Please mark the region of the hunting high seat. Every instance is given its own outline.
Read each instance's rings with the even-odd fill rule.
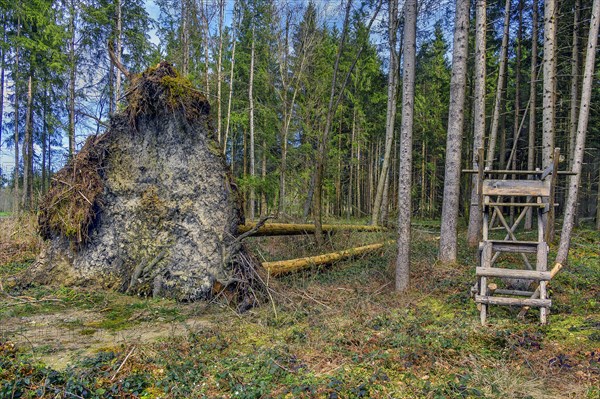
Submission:
[[[482,214],[482,239],[479,245],[479,265],[476,269],[477,283],[474,288],[474,298],[480,310],[481,323],[485,325],[489,305],[503,305],[540,308],[540,322],[545,325],[551,302],[547,294],[547,283],[552,277],[547,268],[549,248],[547,242],[549,227],[553,225],[554,193],[560,152],[557,148],[554,153],[554,162],[543,171],[494,171],[486,170],[480,165],[478,173],[478,187],[479,209]],[[517,228],[530,208],[537,216],[537,241],[517,239]],[[525,280],[527,287],[535,282],[539,284],[537,291],[505,288],[498,289],[498,285],[489,281],[501,278],[504,283],[510,279]],[[521,257],[525,268],[519,269],[497,266],[497,259],[503,253],[516,253]],[[489,237],[494,220],[498,221],[506,234],[503,239]],[[513,223],[508,223],[504,213],[511,210],[521,210]],[[536,261],[533,266],[526,254],[535,254]],[[506,180],[507,174],[512,174],[520,179]],[[487,178],[491,176],[504,174],[503,178]],[[483,151],[479,151],[482,160]]]

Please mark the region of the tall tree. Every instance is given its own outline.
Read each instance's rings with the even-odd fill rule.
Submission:
[[[75,153],[75,98],[76,76],[77,63],[75,50],[76,32],[76,20],[77,10],[75,0],[71,0],[69,8],[69,96],[68,94],[69,106],[68,139],[68,145],[69,157],[73,157]]]
[[[6,13],[2,12],[3,21],[2,26],[2,44],[0,44],[0,150],[2,146],[3,115],[4,117],[4,94],[5,72],[5,56],[6,32],[6,28],[7,24],[6,19]]]
[[[456,0],[456,13],[454,31],[453,53],[448,130],[446,152],[444,190],[442,210],[439,256],[440,261],[448,263],[457,261],[457,224],[458,220],[461,161],[461,151],[467,69],[469,18],[469,0]]]
[[[500,54],[498,78],[490,131],[486,158],[486,167],[491,169],[492,168],[496,153],[496,145],[500,122],[503,102],[503,94],[505,86],[508,55],[509,30],[510,24],[510,8],[511,0],[505,0],[504,20],[502,41]],[[502,157],[504,148],[501,148],[500,152]]]
[[[255,203],[256,199],[255,192],[255,184],[254,180],[255,174],[255,146],[254,123],[254,99],[253,95],[254,81],[255,57],[255,45],[256,41],[255,34],[255,28],[254,15],[252,18],[252,34],[251,43],[250,66],[248,88],[249,114],[250,152],[250,175],[252,180],[250,188],[250,217],[253,221],[255,217]]]
[[[223,48],[224,34],[223,27],[224,23],[225,5],[225,0],[219,0],[218,4],[219,10],[219,21],[218,26],[219,40],[218,42],[219,44],[217,60],[217,130],[218,143],[222,143],[222,97],[221,99],[222,91],[222,70]]]
[[[485,161],[477,158],[479,147],[483,149],[486,123],[485,101],[486,77],[486,32],[487,28],[486,7],[486,0],[477,0],[476,5],[476,29],[474,71],[475,75],[474,92],[474,127],[473,150],[473,168],[476,169],[478,163]],[[475,174],[472,178],[471,201],[471,206],[469,214],[468,237],[468,244],[472,247],[477,246],[480,238],[482,220],[478,202],[478,180]]]
[[[569,122],[569,149],[568,154],[569,164],[569,168],[572,168],[575,149],[577,126],[577,109],[579,78],[579,33],[581,0],[576,0],[574,5],[573,12],[574,16],[573,20],[573,24],[571,64],[571,90]]]
[[[582,168],[589,117],[591,97],[594,78],[595,58],[599,31],[600,19],[600,0],[594,0],[591,13],[589,33],[583,79],[579,116],[577,126],[577,135],[573,158],[573,171],[575,175],[571,176],[569,182],[569,188],[560,243],[557,255],[556,262],[563,263],[567,262],[572,231],[574,224],[581,179]]]
[[[389,57],[388,87],[387,88],[388,95],[386,117],[385,148],[383,162],[378,181],[376,193],[371,216],[373,225],[377,225],[380,221],[380,214],[383,201],[384,187],[389,173],[389,169],[394,132],[397,106],[398,80],[398,72],[397,33],[399,25],[398,6],[398,0],[389,0],[388,35]]]
[[[327,144],[335,110],[334,109],[337,84],[337,76],[339,72],[340,59],[343,51],[349,26],[351,6],[352,6],[352,0],[347,0],[341,37],[339,42],[332,75],[331,88],[324,129],[318,145],[316,166],[315,171],[315,199],[314,203],[315,221],[315,239],[318,245],[322,245],[323,241],[322,224],[322,196],[324,171],[327,148]]]
[[[409,284],[410,258],[411,224],[412,209],[411,202],[412,180],[412,148],[413,122],[414,118],[416,39],[417,0],[406,0],[404,7],[403,62],[402,117],[400,147],[400,158],[398,188],[398,251],[396,262],[396,279],[395,283],[396,291],[403,291],[407,289]]]
[[[531,50],[530,84],[529,113],[528,145],[527,168],[529,170],[534,170],[535,166],[535,148],[536,132],[537,86],[538,31],[538,0],[532,0],[532,19]],[[532,229],[533,211],[530,206],[526,212],[526,218],[524,226],[526,230]]]
[[[542,152],[542,167],[547,167],[551,165],[555,142],[556,95],[557,81],[556,71],[557,67],[556,52],[556,45],[557,15],[558,9],[557,4],[557,0],[546,0],[544,4],[544,32],[543,67],[544,80],[543,83],[543,107]],[[549,222],[547,235],[548,241],[554,241],[554,230],[555,210],[553,206],[548,212],[548,218]]]

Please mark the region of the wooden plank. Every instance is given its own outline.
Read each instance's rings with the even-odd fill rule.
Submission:
[[[490,179],[488,180],[484,180],[483,189],[483,196],[537,196],[548,197],[550,194],[550,188],[548,184],[544,182],[535,180],[494,180]]]
[[[503,207],[546,207],[546,204],[530,203],[506,202],[491,202],[487,204],[488,206]]]
[[[535,241],[518,240],[512,241],[508,241],[508,237],[507,237],[503,240],[489,240],[487,241],[493,244],[507,244],[522,245],[526,245],[531,246],[537,248],[539,242]]]
[[[501,268],[494,268],[476,267],[476,275],[479,276],[492,277],[513,278],[522,279],[541,280],[545,280],[547,281],[551,279],[551,272],[544,272],[533,270],[505,269]]]
[[[551,306],[551,300],[547,299],[543,300],[542,299],[520,298],[493,297],[488,296],[476,295],[474,300],[478,303],[489,305],[519,306],[540,307],[547,308]]]
[[[525,245],[517,245],[509,244],[508,240],[506,243],[498,243],[493,245],[493,250],[497,252],[518,253],[537,253],[537,248]]]
[[[483,174],[490,175],[494,174],[503,175],[513,174],[518,175],[541,175],[544,171],[537,170],[533,171],[521,170],[485,170]],[[572,171],[558,171],[557,174],[563,176],[567,176],[576,175],[576,173]],[[479,170],[473,169],[464,169],[460,172],[468,174],[477,174]]]

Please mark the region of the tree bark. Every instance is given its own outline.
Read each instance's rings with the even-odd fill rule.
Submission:
[[[219,32],[219,46],[217,64],[217,132],[218,142],[222,144],[222,103],[221,99],[222,89],[222,60],[223,38],[223,27],[225,8],[225,0],[219,0],[219,24],[218,28]]]
[[[33,80],[31,72],[28,78],[28,86],[27,105],[26,118],[25,135],[23,143],[22,152],[24,166],[23,193],[23,209],[28,210],[32,210],[33,186],[33,116]]]
[[[463,127],[468,48],[469,12],[469,0],[456,0],[456,15],[454,31],[453,58],[450,98],[449,117],[446,153],[444,191],[442,209],[439,260],[446,263],[456,262],[457,256],[457,228],[459,205],[462,133]]]
[[[574,7],[573,33],[572,40],[571,73],[571,93],[570,106],[569,129],[569,149],[568,153],[569,169],[571,169],[574,161],[573,158],[575,149],[577,128],[577,115],[578,85],[579,81],[578,77],[580,68],[579,63],[579,25],[581,2],[580,0],[576,0]]]
[[[584,69],[580,107],[577,128],[576,145],[574,150],[573,163],[573,170],[576,174],[570,177],[568,194],[560,243],[557,255],[556,262],[565,264],[568,258],[568,254],[577,205],[580,181],[585,147],[586,135],[589,118],[589,112],[594,76],[594,72],[596,51],[600,21],[600,0],[594,0],[591,13],[589,35],[587,46],[586,58]]]
[[[41,183],[41,191],[42,195],[45,194],[46,190],[47,170],[46,169],[47,133],[48,135],[47,126],[47,114],[48,112],[47,107],[48,99],[47,88],[44,84],[44,90],[42,110],[42,132],[41,143],[42,147],[41,152],[42,157],[41,170],[42,174]]]
[[[5,53],[4,48],[0,45],[0,149],[2,146],[2,137],[3,121],[4,99],[4,92],[5,70]],[[6,42],[6,20],[4,12],[3,14],[3,25],[2,27],[3,31],[3,35],[2,37],[4,42]]]
[[[388,39],[390,61],[388,75],[386,124],[385,145],[385,150],[383,162],[377,186],[377,189],[373,206],[371,224],[378,225],[380,221],[380,216],[385,188],[384,186],[387,178],[394,135],[394,129],[397,107],[398,81],[398,72],[397,33],[399,25],[398,6],[398,0],[389,0],[389,14]]]
[[[411,202],[412,174],[412,140],[414,116],[415,82],[417,4],[416,0],[406,0],[404,8],[403,57],[402,119],[401,130],[398,196],[398,253],[395,268],[395,289],[399,292],[405,291],[409,287],[411,227],[412,206]]]
[[[20,211],[19,174],[19,121],[20,117],[19,112],[19,78],[20,48],[17,44],[15,47],[15,68],[13,74],[13,79],[15,87],[14,92],[14,113],[15,117],[14,130],[14,155],[15,159],[14,176],[13,201],[13,214],[18,215]],[[17,26],[17,37],[20,37],[20,17],[18,17]]]
[[[535,166],[535,152],[536,130],[537,81],[537,77],[538,39],[538,0],[533,0],[532,13],[532,36],[530,82],[530,96],[528,144],[528,151],[527,166],[528,170],[534,170]],[[524,227],[527,230],[531,230],[533,223],[533,211],[530,207],[527,211]]]
[[[253,221],[255,217],[255,183],[254,179],[255,175],[255,154],[254,119],[254,105],[253,90],[254,74],[255,52],[255,30],[254,19],[252,22],[252,34],[250,63],[249,86],[248,92],[249,100],[249,120],[250,142],[250,174],[251,178],[250,193],[250,217]]]
[[[266,269],[271,276],[276,276],[305,269],[320,265],[329,264],[357,256],[366,254],[384,248],[385,245],[394,243],[390,241],[390,242],[377,243],[345,250],[320,255],[294,259],[281,261],[265,262],[262,263],[262,267]]]
[[[116,56],[118,63],[122,63],[122,5],[121,0],[117,0],[116,3]],[[115,72],[116,74],[115,79],[115,83],[114,100],[115,106],[117,109],[121,93],[121,72],[118,67]]]
[[[232,46],[231,65],[230,70],[229,93],[227,113],[225,134],[223,140],[223,153],[226,154],[227,146],[227,142],[229,133],[231,117],[231,113],[233,92],[234,73],[235,59],[236,44],[237,40],[236,37],[237,19],[237,1],[234,5],[234,13],[232,27]]]
[[[502,101],[502,97],[505,85],[506,77],[506,70],[509,35],[510,9],[510,0],[506,0],[505,5],[504,24],[499,66],[498,80],[496,89],[496,93],[489,139],[486,160],[486,167],[492,170],[495,155],[496,153],[496,145],[499,127]],[[503,157],[501,154],[500,161],[502,161]],[[503,147],[500,152],[504,151]]]
[[[69,158],[73,157],[75,153],[75,95],[76,73],[75,41],[75,31],[76,27],[75,22],[76,14],[75,1],[72,0],[70,10],[70,30],[69,57],[70,61],[69,78],[69,117],[68,132],[69,154]],[[108,102],[112,104],[112,101]]]
[[[543,66],[544,79],[543,90],[543,122],[542,145],[542,168],[549,167],[552,163],[552,157],[554,149],[555,137],[556,95],[556,67],[557,63],[556,56],[556,35],[557,15],[558,11],[557,4],[557,0],[546,0],[544,6],[544,43]],[[554,240],[554,222],[548,224],[548,238],[550,242]],[[553,206],[548,213],[548,221],[554,221],[555,210]]]
[[[473,156],[472,161],[473,165],[473,169],[477,169],[477,164],[485,161],[482,159],[477,159],[478,150],[484,146],[485,129],[486,125],[485,120],[486,116],[485,107],[486,75],[486,28],[487,30],[486,0],[477,0],[476,5],[476,15],[475,62],[474,105],[474,125]],[[476,175],[473,174],[470,204],[468,235],[468,242],[469,246],[473,247],[477,246],[480,238],[482,220],[478,202],[478,180]]]

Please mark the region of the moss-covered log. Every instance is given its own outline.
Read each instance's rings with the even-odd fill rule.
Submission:
[[[372,244],[340,251],[314,256],[281,261],[263,262],[262,266],[270,275],[275,276],[297,271],[320,265],[323,265],[369,253],[380,249],[387,245],[393,244],[395,241],[387,241],[385,242]]]

